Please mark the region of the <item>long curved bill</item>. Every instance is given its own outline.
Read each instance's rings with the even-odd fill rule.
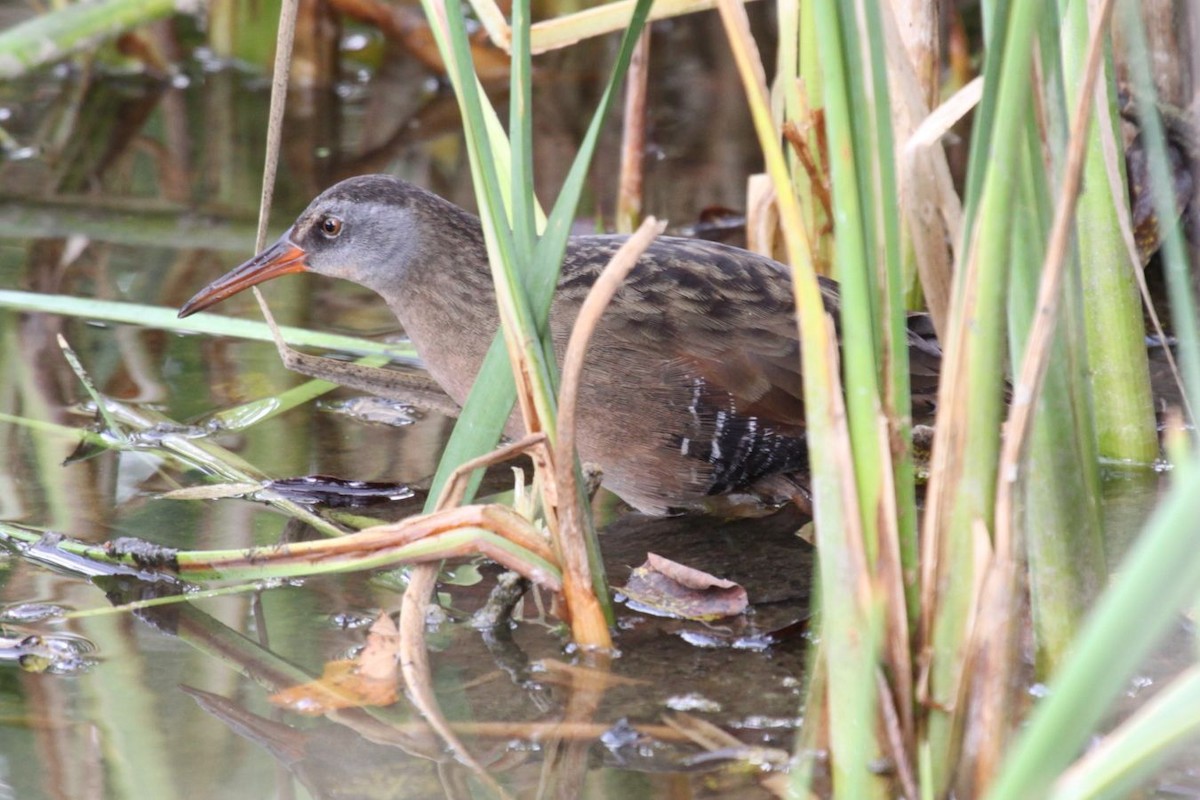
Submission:
[[[252,286],[285,274],[307,271],[306,252],[289,240],[290,230],[270,247],[213,282],[201,290],[181,307],[178,316],[183,318],[216,304],[231,296]]]

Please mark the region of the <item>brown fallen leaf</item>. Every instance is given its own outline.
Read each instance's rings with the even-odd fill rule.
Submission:
[[[399,633],[389,614],[382,613],[369,630],[366,645],[356,659],[331,661],[326,663],[320,679],[279,691],[269,698],[273,704],[304,715],[317,716],[339,709],[367,706],[388,706],[398,699],[398,672],[397,655],[399,644]]]
[[[638,607],[651,613],[694,620],[707,621],[743,614],[748,606],[747,593],[742,586],[670,560],[649,552],[646,564],[634,569],[627,584],[620,590]]]

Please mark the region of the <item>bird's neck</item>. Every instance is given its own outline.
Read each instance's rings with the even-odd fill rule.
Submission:
[[[403,287],[387,299],[432,376],[457,403],[463,403],[499,324],[486,247],[479,218],[448,202],[431,195],[437,201],[421,205],[420,240],[406,271]]]

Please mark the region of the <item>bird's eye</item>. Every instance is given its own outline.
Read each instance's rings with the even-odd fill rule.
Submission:
[[[342,232],[343,226],[342,220],[334,216],[324,216],[319,223],[319,230],[328,238],[335,238]]]

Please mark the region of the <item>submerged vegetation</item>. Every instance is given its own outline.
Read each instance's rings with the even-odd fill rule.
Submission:
[[[1160,96],[1164,72],[1195,70],[1179,52],[1151,59],[1144,22],[1171,3],[983,1],[973,35],[941,3],[775,2],[770,10],[779,38],[770,78],[742,2],[620,3],[532,24],[529,0],[514,0],[510,17],[485,0],[474,10],[492,45],[470,36],[458,6],[424,0],[423,59],[444,69],[458,102],[503,322],[435,476],[423,516],[347,534],[363,520],[322,517],[278,490],[269,501],[331,536],[326,540],[254,550],[151,552],[130,544],[57,543],[61,552],[121,569],[156,569],[194,580],[267,579],[418,563],[395,577],[407,586],[394,639],[406,689],[434,732],[492,791],[504,792],[438,709],[423,638],[441,559],[480,551],[557,594],[584,672],[567,723],[590,724],[610,665],[612,610],[572,438],[573,393],[587,331],[566,362],[561,389],[546,323],[553,286],[605,120],[626,81],[626,137],[634,142],[646,82],[646,19],[716,6],[735,62],[766,169],[750,181],[748,243],[792,266],[800,335],[818,568],[813,593],[818,612],[789,782],[770,789],[798,797],[1108,797],[1150,779],[1173,751],[1200,733],[1195,669],[1174,678],[1134,715],[1114,724],[1113,705],[1136,669],[1200,598],[1200,459],[1191,407],[1200,390],[1200,347],[1187,228],[1191,223],[1195,120]],[[533,52],[623,29],[612,72],[549,214],[534,197]],[[106,432],[82,436],[95,448],[153,447],[212,467],[228,495],[243,495],[261,479],[256,469],[201,438],[167,435],[148,441],[164,420],[92,392]],[[1102,469],[1169,473],[1169,489],[1121,562],[1110,560],[1099,489]],[[927,482],[916,469],[906,337],[912,311],[928,311],[944,352]],[[510,449],[532,454],[539,496],[519,506],[468,505],[515,401],[531,436]],[[1142,312],[1162,337],[1142,269],[1160,244],[1181,403],[1164,415],[1161,458]],[[59,57],[101,28],[76,5],[0,35],[0,70],[31,62],[29,39],[71,30],[43,52]],[[633,228],[641,148],[630,143],[620,208]],[[335,1],[334,7],[411,38],[413,32],[376,7]],[[839,320],[827,316],[817,274],[835,276],[843,293]],[[960,181],[946,145],[969,115],[970,134]],[[506,72],[509,112],[504,122],[483,88]],[[287,75],[292,33],[283,14],[275,73]],[[649,219],[629,244],[624,268],[660,229]],[[36,550],[42,533],[3,524],[8,540]],[[961,52],[944,59],[942,41],[957,49],[978,40],[978,78]],[[239,4],[216,2],[210,16],[223,35]],[[718,750],[720,735],[692,730],[682,735]],[[329,387],[314,382],[283,401],[298,403]],[[127,4],[108,2],[116,25]]]

